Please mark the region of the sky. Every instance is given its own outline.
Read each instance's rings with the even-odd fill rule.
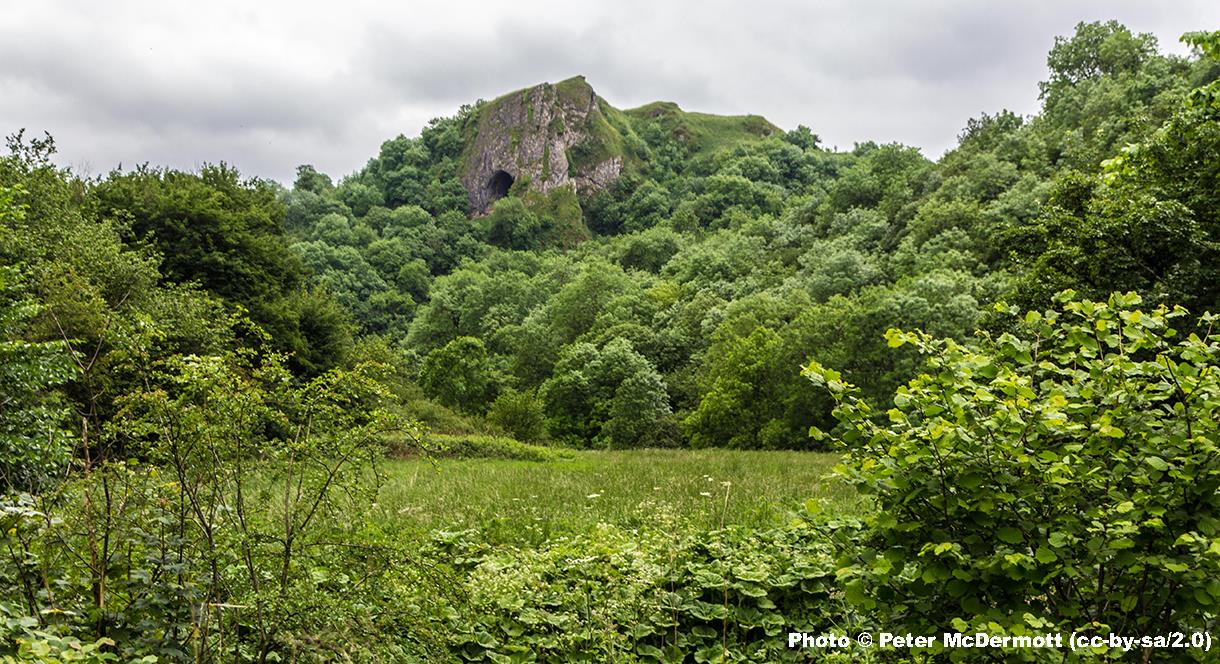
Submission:
[[[1037,83],[1045,78],[1045,57],[1057,35],[1069,35],[1079,21],[1117,19],[1135,31],[1155,34],[1164,52],[1187,53],[1177,38],[1185,31],[1220,28],[1220,3],[1213,0],[1033,0],[1003,3],[979,0],[636,1],[591,2],[578,0],[344,2],[216,0],[203,3],[180,0],[37,1],[6,6],[0,21],[0,134],[47,131],[56,138],[60,163],[88,176],[146,162],[188,170],[224,160],[246,174],[290,183],[297,164],[309,163],[337,179],[362,167],[384,141],[400,134],[415,136],[432,117],[452,115],[461,104],[582,73],[600,95],[621,109],[667,99],[689,110],[728,114],[759,113],[785,129],[806,124],[829,145],[847,149],[859,141],[903,142],[936,159],[953,144],[969,117],[1005,109],[1030,115],[1038,110]]]

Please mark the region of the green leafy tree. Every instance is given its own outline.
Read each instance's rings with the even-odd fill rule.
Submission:
[[[1173,116],[1144,142],[1129,145],[1103,164],[1095,176],[1072,171],[1060,175],[1038,226],[1010,233],[1009,238],[1030,259],[1031,265],[1017,286],[1017,301],[1035,306],[1044,305],[1059,288],[1074,288],[1096,297],[1112,289],[1135,290],[1153,301],[1211,308],[1220,304],[1216,247],[1220,237],[1220,152],[1220,84],[1213,82],[1195,89],[1180,102]],[[1207,34],[1190,38],[1207,45]]]
[[[57,390],[76,413],[71,424],[78,444],[89,457],[102,458],[110,453],[93,445],[106,422],[114,416],[116,398],[146,384],[148,363],[178,353],[210,353],[234,341],[231,318],[218,299],[190,286],[160,283],[157,257],[145,247],[129,247],[123,240],[124,222],[99,216],[89,184],[50,163],[55,148],[51,139],[26,143],[20,134],[9,139],[11,156],[0,158],[0,188],[8,188],[6,199],[15,195],[20,208],[10,208],[0,232],[0,263],[18,266],[32,315],[22,326],[19,337],[32,343],[55,342],[73,359],[77,372]]]
[[[488,241],[503,248],[522,250],[537,249],[542,237],[549,225],[547,221],[529,209],[521,199],[516,197],[507,197],[497,201],[486,221],[489,225]]]
[[[306,382],[296,382],[278,357],[256,358],[253,353],[237,352],[219,356],[174,358],[159,369],[165,389],[138,391],[124,399],[124,435],[135,437],[158,467],[171,482],[137,483],[128,492],[159,491],[144,507],[146,518],[157,520],[181,534],[174,550],[160,552],[167,567],[152,570],[158,575],[168,568],[199,595],[204,611],[178,603],[163,610],[185,611],[192,619],[191,629],[141,634],[158,624],[137,622],[140,594],[139,575],[114,589],[129,592],[128,638],[171,644],[197,661],[218,658],[237,648],[242,661],[267,662],[307,653],[323,659],[338,643],[343,651],[365,647],[335,626],[359,619],[353,597],[387,571],[386,550],[373,547],[350,548],[352,533],[343,516],[363,512],[377,498],[379,475],[376,471],[384,434],[393,430],[418,439],[417,425],[391,415],[383,408],[389,396],[383,384],[383,367],[363,363],[350,370],[332,370]],[[241,606],[241,613],[224,609]]]
[[[1058,87],[1077,85],[1085,81],[1103,76],[1136,71],[1145,62],[1156,54],[1156,39],[1148,33],[1136,35],[1116,21],[1079,23],[1072,38],[1057,37],[1046,61],[1051,73],[1050,81],[1042,84],[1043,96],[1054,93]]]
[[[232,304],[244,307],[253,320],[269,332],[272,346],[291,354],[290,365],[301,374],[316,374],[343,361],[343,354],[320,353],[322,337],[329,339],[347,332],[345,326],[326,328],[333,318],[315,316],[316,310],[304,288],[305,270],[296,255],[287,249],[282,226],[285,212],[274,187],[266,181],[241,179],[235,169],[222,165],[204,167],[198,174],[142,167],[128,174],[113,173],[97,187],[96,194],[104,215],[130,219],[130,239],[148,241],[162,255],[161,276],[173,283],[194,283]]]
[[[335,189],[335,196],[349,208],[356,217],[364,217],[375,207],[382,205],[383,201],[381,193],[376,188],[362,182],[351,180],[345,180]]]
[[[330,177],[323,173],[318,172],[313,165],[303,164],[297,167],[296,172],[297,176],[292,187],[297,190],[308,191],[320,195],[326,195],[334,192],[334,184]]]
[[[519,391],[509,388],[501,392],[492,404],[488,416],[489,420],[509,433],[518,440],[526,442],[536,442],[545,438],[545,415],[542,402],[530,391]]]
[[[66,432],[69,410],[56,389],[75,376],[75,366],[61,343],[28,341],[20,337],[20,330],[37,311],[37,307],[21,292],[16,270],[4,267],[0,272],[0,401],[0,488],[7,490],[37,491],[64,470],[71,456],[73,438]]]
[[[783,407],[772,390],[786,383],[782,375],[783,368],[777,360],[781,353],[782,341],[778,333],[765,327],[758,327],[746,337],[738,337],[718,347],[708,369],[712,374],[709,387],[703,394],[697,407],[683,423],[694,447],[714,447],[723,446],[748,449],[762,446],[760,437],[778,425],[786,431],[787,427],[775,420],[776,411]],[[795,368],[789,367],[791,373],[798,373]]]
[[[492,404],[498,390],[500,381],[498,373],[490,368],[486,348],[480,339],[472,337],[459,337],[425,355],[420,372],[420,382],[426,394],[446,405],[457,408],[468,413],[485,413]]]
[[[590,343],[575,343],[562,351],[551,378],[544,382],[539,391],[548,415],[547,427],[551,435],[561,440],[584,446],[623,447],[654,445],[667,433],[671,411],[664,382],[648,360],[634,350],[626,339],[616,338],[600,349]]]

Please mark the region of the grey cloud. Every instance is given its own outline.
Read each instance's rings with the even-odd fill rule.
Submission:
[[[673,69],[658,52],[621,48],[617,38],[628,27],[616,24],[612,19],[600,19],[589,25],[574,26],[523,20],[517,17],[507,17],[494,24],[490,35],[430,34],[412,38],[384,26],[371,29],[359,64],[409,98],[456,105],[495,96],[544,81],[554,81],[584,73],[601,93],[639,86],[700,101],[711,97],[705,72]]]
[[[0,26],[0,132],[47,129],[56,135],[64,163],[99,170],[146,161],[190,169],[205,161],[225,160],[250,173],[290,181],[295,164],[309,162],[338,177],[360,167],[384,140],[400,133],[414,135],[430,117],[452,114],[460,104],[583,73],[603,96],[622,108],[664,98],[696,111],[763,114],[781,126],[810,125],[828,143],[845,147],[868,139],[913,143],[934,158],[950,146],[968,117],[1005,108],[1029,114],[1037,109],[1037,88],[1054,35],[1069,34],[1077,21],[1116,18],[1133,29],[1157,33],[1164,48],[1180,50],[1177,34],[1220,24],[1220,4],[1203,0],[1185,0],[1170,8],[1137,0],[1035,0],[1019,3],[936,0],[914,3],[878,0],[649,2],[573,3],[556,0],[518,0],[512,3],[418,0],[407,4],[354,0],[349,4],[220,0],[203,5],[115,0],[104,4],[48,0],[13,6]]]

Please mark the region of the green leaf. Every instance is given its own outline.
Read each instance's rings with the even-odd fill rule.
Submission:
[[[999,527],[996,532],[998,538],[1002,541],[1009,544],[1020,544],[1023,540],[1022,532],[1014,527]]]

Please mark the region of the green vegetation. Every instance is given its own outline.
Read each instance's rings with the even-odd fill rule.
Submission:
[[[422,531],[472,529],[492,543],[537,545],[553,537],[590,535],[602,524],[625,530],[701,533],[724,526],[764,529],[786,525],[811,497],[827,510],[845,516],[861,516],[868,505],[852,488],[830,475],[839,455],[716,450],[577,451],[562,452],[490,437],[435,436],[440,455],[457,455],[433,461],[425,458],[392,461],[383,469],[387,476],[378,505],[386,527]],[[411,514],[409,519],[400,519],[397,514]]]
[[[71,443],[62,425],[67,410],[54,389],[73,377],[71,359],[58,343],[46,342],[28,342],[16,336],[20,326],[37,313],[36,305],[24,298],[15,269],[0,269],[0,360],[0,378],[6,386],[4,404],[0,412],[0,484],[16,489],[36,490],[52,482],[57,472],[69,462]],[[0,196],[11,196],[11,192],[0,190]],[[9,202],[9,214],[16,214]]]
[[[676,103],[659,101],[622,112],[632,119],[659,126],[694,156],[709,155],[718,151],[758,142],[765,138],[782,134],[782,130],[759,115],[726,116],[684,111]]]
[[[551,447],[523,443],[514,438],[493,435],[475,434],[430,434],[422,447],[417,441],[411,440],[391,439],[390,443],[391,449],[398,449],[403,456],[454,457],[468,459],[508,459],[530,461],[548,461],[571,456],[571,452]]]
[[[1170,614],[1178,624],[1208,624],[1220,595],[1214,549],[1220,483],[1218,415],[1220,411],[1220,343],[1210,332],[1216,318],[1207,314],[1200,322],[1209,332],[1180,339],[1173,325],[1188,314],[1182,308],[1141,311],[1139,296],[1114,294],[1107,303],[1081,301],[1069,290],[1057,297],[1058,308],[1041,313],[1000,305],[996,308],[1018,319],[1013,332],[983,340],[977,349],[917,332],[891,331],[888,343],[895,348],[910,344],[928,358],[926,371],[898,391],[884,423],[838,372],[813,363],[805,373],[835,395],[849,453],[844,475],[877,501],[866,536],[844,555],[838,578],[849,601],[901,632],[930,633],[950,623],[959,631],[980,630],[1010,634],[1073,631],[1085,625],[1105,625],[1116,632],[1153,633]]]
[[[561,103],[576,106],[587,104],[594,98],[594,91],[583,76],[577,75],[554,84],[554,89]]]
[[[569,103],[592,101],[588,142],[569,161],[624,157],[625,173],[603,190],[533,192],[521,176],[486,217],[471,218],[460,174],[493,100],[429,122],[418,137],[389,139],[365,167],[337,181],[304,164],[290,190],[216,164],[191,173],[148,166],[89,179],[53,165],[54,141],[14,134],[0,163],[0,662],[644,661],[1117,661],[1134,655],[1100,647],[1093,652],[788,650],[788,631],[1147,634],[1208,629],[1218,618],[1220,350],[1213,313],[1220,308],[1220,32],[1186,34],[1190,57],[1161,55],[1154,39],[1111,22],[1083,24],[1052,47],[1038,114],[989,113],[967,122],[956,147],[934,162],[906,145],[863,143],[848,151],[826,150],[808,127],[781,132],[761,118],[704,116],[664,103],[618,112],[578,77],[544,89]],[[1211,661],[1201,651],[1139,650],[1141,662]]]

